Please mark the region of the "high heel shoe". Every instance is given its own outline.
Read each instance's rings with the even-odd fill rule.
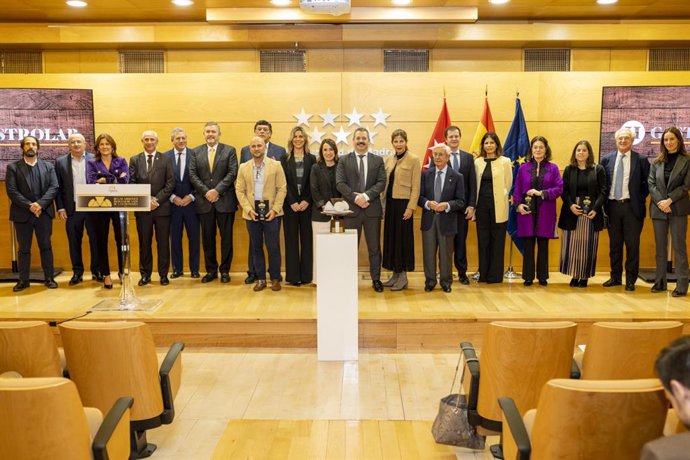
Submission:
[[[112,280],[110,276],[105,276],[104,278],[104,282],[103,287],[106,289],[112,289],[113,287],[113,285]],[[110,281],[110,283],[107,282]]]
[[[584,288],[586,288],[588,284],[588,279],[580,279],[578,284],[577,287]]]
[[[570,287],[579,287],[580,283],[580,280],[575,278],[572,278],[569,284]]]

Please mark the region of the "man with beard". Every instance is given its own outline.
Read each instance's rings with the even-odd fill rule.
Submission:
[[[29,288],[32,237],[35,232],[40,253],[41,263],[44,274],[44,285],[52,290],[58,287],[54,279],[53,253],[51,244],[52,222],[54,215],[53,201],[58,194],[58,181],[53,165],[38,158],[39,140],[32,136],[26,136],[20,142],[23,158],[8,165],[6,173],[6,190],[11,203],[10,208],[10,219],[15,225],[19,247],[18,260],[19,280],[13,288],[14,293]]]

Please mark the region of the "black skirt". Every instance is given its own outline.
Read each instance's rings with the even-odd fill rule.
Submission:
[[[382,264],[383,268],[398,273],[405,271],[414,271],[415,266],[413,218],[405,220],[401,219],[407,207],[409,200],[405,199],[392,199],[390,191],[387,196],[384,223],[383,258]]]

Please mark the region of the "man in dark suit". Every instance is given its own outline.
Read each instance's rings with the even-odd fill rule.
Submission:
[[[465,201],[465,188],[463,176],[455,171],[449,164],[451,148],[443,144],[435,145],[432,152],[434,167],[428,169],[422,173],[419,199],[418,203],[423,209],[421,224],[422,236],[425,279],[425,292],[432,291],[436,284],[437,268],[437,252],[440,272],[440,283],[444,292],[451,292],[452,276],[452,257],[453,239],[458,229],[458,215],[464,207]]]
[[[607,155],[600,161],[606,172],[607,185],[605,209],[608,216],[608,229],[610,244],[610,257],[611,271],[610,279],[603,283],[604,287],[618,286],[622,284],[623,261],[623,245],[625,245],[626,255],[625,269],[626,273],[625,291],[634,291],[639,271],[639,254],[640,236],[643,227],[646,210],[645,202],[648,194],[648,178],[650,166],[648,160],[632,150],[634,135],[628,128],[621,128],[615,134],[617,151]]]
[[[266,145],[266,156],[274,159],[280,161],[286,156],[286,152],[285,148],[270,142],[272,135],[272,124],[266,120],[258,120],[254,126],[254,131],[255,135],[262,138]],[[251,248],[249,248],[248,259],[248,267],[246,280],[244,280],[245,284],[250,284],[256,282],[258,278],[254,269],[253,262],[253,258],[251,252]],[[243,163],[252,159],[252,155],[249,144],[246,146],[242,147],[241,152],[240,162]]]
[[[103,277],[99,271],[99,265],[97,245],[93,215],[88,212],[77,212],[75,192],[77,184],[86,184],[86,162],[93,159],[93,154],[85,152],[86,144],[84,136],[79,133],[72,133],[68,139],[70,153],[60,157],[56,160],[55,167],[59,188],[56,200],[58,217],[66,223],[66,230],[73,275],[69,282],[70,286],[82,283],[84,268],[82,253],[82,241],[85,228],[88,236],[90,251],[90,267],[93,280],[103,281]]]
[[[40,253],[41,263],[44,274],[44,286],[53,289],[59,287],[54,279],[53,253],[51,244],[52,222],[54,215],[53,202],[58,192],[58,181],[53,165],[38,158],[39,140],[32,136],[26,136],[20,142],[23,158],[8,165],[6,173],[6,188],[10,203],[10,219],[15,225],[19,247],[18,256],[19,280],[13,288],[14,293],[29,288],[32,236],[35,232]]]
[[[458,227],[457,232],[454,237],[454,262],[457,270],[460,283],[464,285],[469,285],[469,279],[467,275],[467,259],[466,242],[469,226],[469,222],[473,219],[476,200],[476,179],[473,154],[460,150],[461,131],[459,127],[452,125],[445,129],[444,133],[446,144],[451,150],[449,164],[455,172],[459,173],[463,176],[464,188],[464,194],[466,207],[457,213],[458,223]]]
[[[152,242],[155,229],[157,252],[157,266],[161,285],[169,285],[168,274],[170,262],[169,240],[170,236],[170,204],[169,199],[175,184],[172,163],[169,158],[157,151],[158,137],[156,131],[148,130],[142,134],[141,142],[145,151],[131,157],[129,166],[130,184],[151,184],[151,198],[150,211],[135,213],[139,243],[139,263],[141,276],[138,285],[143,286],[150,283],[153,265]]]
[[[383,292],[383,285],[380,280],[381,262],[381,254],[380,233],[382,210],[380,195],[385,188],[387,179],[384,163],[381,157],[368,151],[370,139],[368,129],[360,127],[354,131],[353,138],[355,150],[339,160],[336,169],[336,187],[348,204],[353,213],[345,217],[344,224],[346,229],[356,229],[358,234],[358,243],[363,227],[369,256],[370,270],[373,288],[377,292]]]
[[[678,418],[689,431],[690,428],[690,337],[684,336],[674,341],[660,352],[655,364],[656,372],[664,387],[667,398],[669,399]],[[683,433],[662,437],[645,444],[641,453],[640,460],[687,460],[690,449],[690,433],[684,431]]]
[[[177,278],[183,276],[183,262],[182,239],[183,228],[186,229],[188,241],[189,265],[192,278],[199,278],[200,250],[200,236],[199,223],[194,204],[195,199],[193,186],[190,180],[189,171],[190,158],[193,150],[187,148],[187,136],[185,130],[181,128],[173,128],[171,138],[174,148],[164,153],[170,160],[173,166],[173,172],[175,183],[173,191],[170,197],[171,207],[171,234],[172,271],[171,278]]]
[[[233,226],[237,202],[235,191],[235,183],[238,171],[238,162],[235,147],[219,143],[221,132],[218,123],[211,121],[205,124],[204,133],[206,143],[195,148],[189,167],[190,180],[196,192],[196,211],[200,219],[202,231],[202,243],[204,251],[206,274],[202,279],[203,284],[218,278],[219,269],[222,283],[230,283],[229,273],[233,254]],[[221,251],[220,266],[216,257],[216,225],[220,233],[221,243]]]

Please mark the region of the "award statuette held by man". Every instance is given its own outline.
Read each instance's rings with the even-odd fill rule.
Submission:
[[[270,209],[268,200],[255,200],[255,211],[257,214],[257,220],[261,221],[265,221],[268,213]]]

